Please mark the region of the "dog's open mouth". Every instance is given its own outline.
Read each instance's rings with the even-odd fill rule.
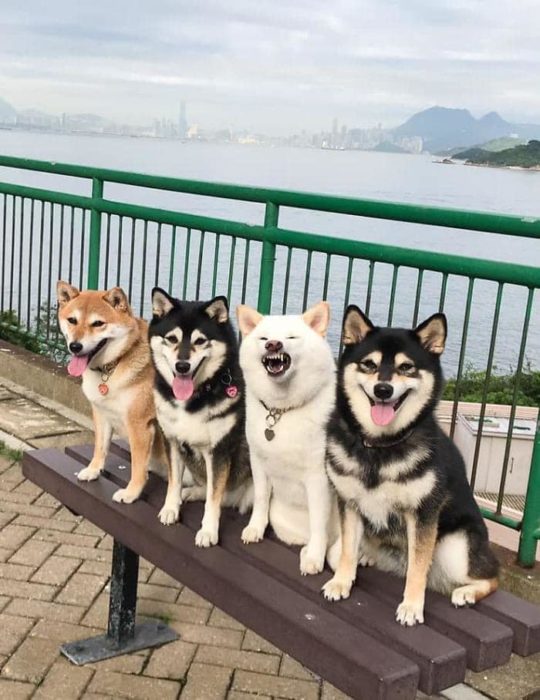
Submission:
[[[73,355],[67,367],[68,373],[73,376],[81,376],[84,372],[93,358],[105,345],[108,339],[106,338],[101,340],[91,352],[85,355]]]
[[[203,358],[194,370],[188,374],[181,375],[175,374],[172,384],[172,390],[175,398],[181,401],[186,401],[192,397],[195,392],[195,377],[206,358]]]
[[[269,375],[274,376],[282,375],[290,368],[291,362],[291,356],[287,353],[270,353],[272,354],[267,354],[262,357],[262,363]]]
[[[374,423],[379,426],[387,426],[392,422],[397,412],[411,391],[409,389],[396,400],[392,401],[391,400],[385,401],[374,400],[368,396],[371,406],[371,417]]]

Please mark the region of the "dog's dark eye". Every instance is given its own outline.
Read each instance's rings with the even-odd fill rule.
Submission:
[[[260,337],[259,340],[263,341],[267,341],[269,339],[266,337]]]
[[[194,345],[198,345],[199,346],[206,343],[207,341],[207,339],[202,337],[198,337],[194,342]]]
[[[168,341],[168,342],[172,344],[176,344],[178,341],[177,336],[173,334],[169,334],[169,335],[164,338]]]
[[[100,320],[96,320],[90,325],[93,327],[100,327],[106,324],[104,322]]]
[[[290,340],[292,339],[296,339],[299,337],[295,336],[289,336],[286,338]]]
[[[76,325],[77,323],[77,319],[73,317],[70,317],[66,320],[72,325]]]
[[[377,365],[371,360],[364,360],[359,363],[359,368],[363,371],[368,372],[372,372],[376,371],[377,367]]]
[[[398,370],[401,373],[407,373],[411,372],[414,368],[413,364],[408,362],[404,362],[399,365]]]

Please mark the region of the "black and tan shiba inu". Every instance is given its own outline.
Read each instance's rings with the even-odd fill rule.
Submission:
[[[170,463],[167,496],[159,516],[162,523],[171,524],[178,520],[182,500],[205,500],[205,510],[201,527],[196,536],[196,544],[202,548],[218,543],[219,518],[222,505],[236,506],[243,512],[252,504],[252,488],[248,450],[245,433],[244,384],[238,362],[238,343],[230,321],[227,299],[220,296],[206,302],[187,302],[174,299],[161,289],[155,288],[152,294],[153,317],[148,330],[153,361],[156,369],[155,398],[158,421],[166,438]],[[184,466],[188,469],[195,485],[182,489]]]
[[[340,499],[342,538],[341,557],[335,575],[324,587],[324,595],[331,600],[348,597],[355,578],[359,559],[406,576],[404,597],[396,612],[397,621],[408,626],[422,621],[426,585],[450,595],[454,606],[473,604],[497,588],[498,562],[489,548],[486,528],[466,478],[464,462],[458,450],[437,424],[434,412],[443,384],[440,356],[444,349],[447,331],[445,315],[435,314],[413,330],[374,327],[368,318],[355,306],[350,306],[345,315],[343,327],[344,352],[339,365],[337,405],[329,426],[327,471]]]
[[[97,479],[104,466],[113,432],[128,439],[131,452],[131,478],[126,488],[117,490],[113,496],[115,501],[130,503],[139,497],[146,481],[149,465],[164,465],[166,460],[161,432],[157,429],[153,394],[154,374],[149,350],[147,322],[134,316],[125,293],[118,287],[105,291],[80,291],[67,282],[59,281],[57,287],[59,324],[72,357],[68,365],[68,372],[74,376],[82,376],[82,389],[92,406],[95,431],[95,445],[93,458],[88,466],[77,474],[82,482]]]

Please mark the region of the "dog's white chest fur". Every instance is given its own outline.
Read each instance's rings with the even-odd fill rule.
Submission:
[[[258,399],[248,393],[247,401],[248,405],[246,427],[246,432],[250,448],[264,464],[265,472],[272,482],[274,493],[292,504],[306,507],[306,495],[303,483],[308,473],[319,471],[323,463],[326,445],[326,434],[325,427],[332,405],[333,386],[329,386],[317,400],[303,407],[286,412],[274,426],[274,437],[270,442],[265,436],[267,411]]]
[[[186,411],[180,400],[171,402],[164,399],[159,392],[155,391],[154,394],[158,420],[163,431],[167,438],[187,443],[201,452],[210,449],[232,430],[236,419],[234,414],[222,417],[213,417],[224,410],[225,400],[212,408],[202,409],[194,413]]]
[[[127,435],[127,431],[126,426],[129,408],[132,403],[132,393],[128,387],[118,387],[112,375],[106,385],[108,390],[106,394],[102,394],[99,390],[99,385],[103,384],[100,372],[87,369],[84,373],[82,379],[82,388],[85,395],[94,407],[112,427],[117,434],[124,437]]]
[[[385,466],[386,474],[380,474],[386,478],[377,487],[367,489],[360,478],[359,471],[361,467],[356,460],[349,457],[343,447],[334,441],[330,441],[328,447],[329,452],[332,457],[340,466],[344,473],[340,474],[330,468],[329,474],[334,485],[343,499],[347,501],[354,501],[360,511],[375,527],[384,528],[388,525],[390,515],[404,511],[416,509],[424,498],[432,492],[435,482],[435,474],[431,471],[425,472],[422,476],[404,481],[394,480],[397,475],[410,471],[419,458],[425,456],[425,451],[418,450],[418,454],[412,453],[409,463]]]

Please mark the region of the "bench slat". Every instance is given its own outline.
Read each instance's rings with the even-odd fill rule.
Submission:
[[[479,603],[477,607],[480,612],[512,628],[514,635],[514,642],[513,651],[522,656],[528,656],[540,651],[540,607],[502,590],[498,590]]]
[[[467,651],[467,664],[470,669],[477,672],[508,662],[511,655],[513,642],[513,633],[511,628],[481,613],[476,605],[474,608],[455,608],[447,597],[432,591],[426,591],[425,616],[425,624],[450,637],[464,646]],[[379,598],[397,606],[403,595],[404,579],[370,568],[359,568],[358,577],[358,584]]]
[[[219,546],[204,551],[194,546],[193,531],[181,523],[167,528],[160,524],[154,508],[142,500],[128,506],[112,502],[112,495],[118,486],[105,475],[93,482],[82,484],[75,478],[81,462],[52,449],[27,452],[23,459],[23,474],[45,490],[179,581],[191,588],[353,697],[371,697],[383,700],[414,698],[419,678],[419,668],[412,662],[376,641],[369,635],[337,617],[317,604]]]

